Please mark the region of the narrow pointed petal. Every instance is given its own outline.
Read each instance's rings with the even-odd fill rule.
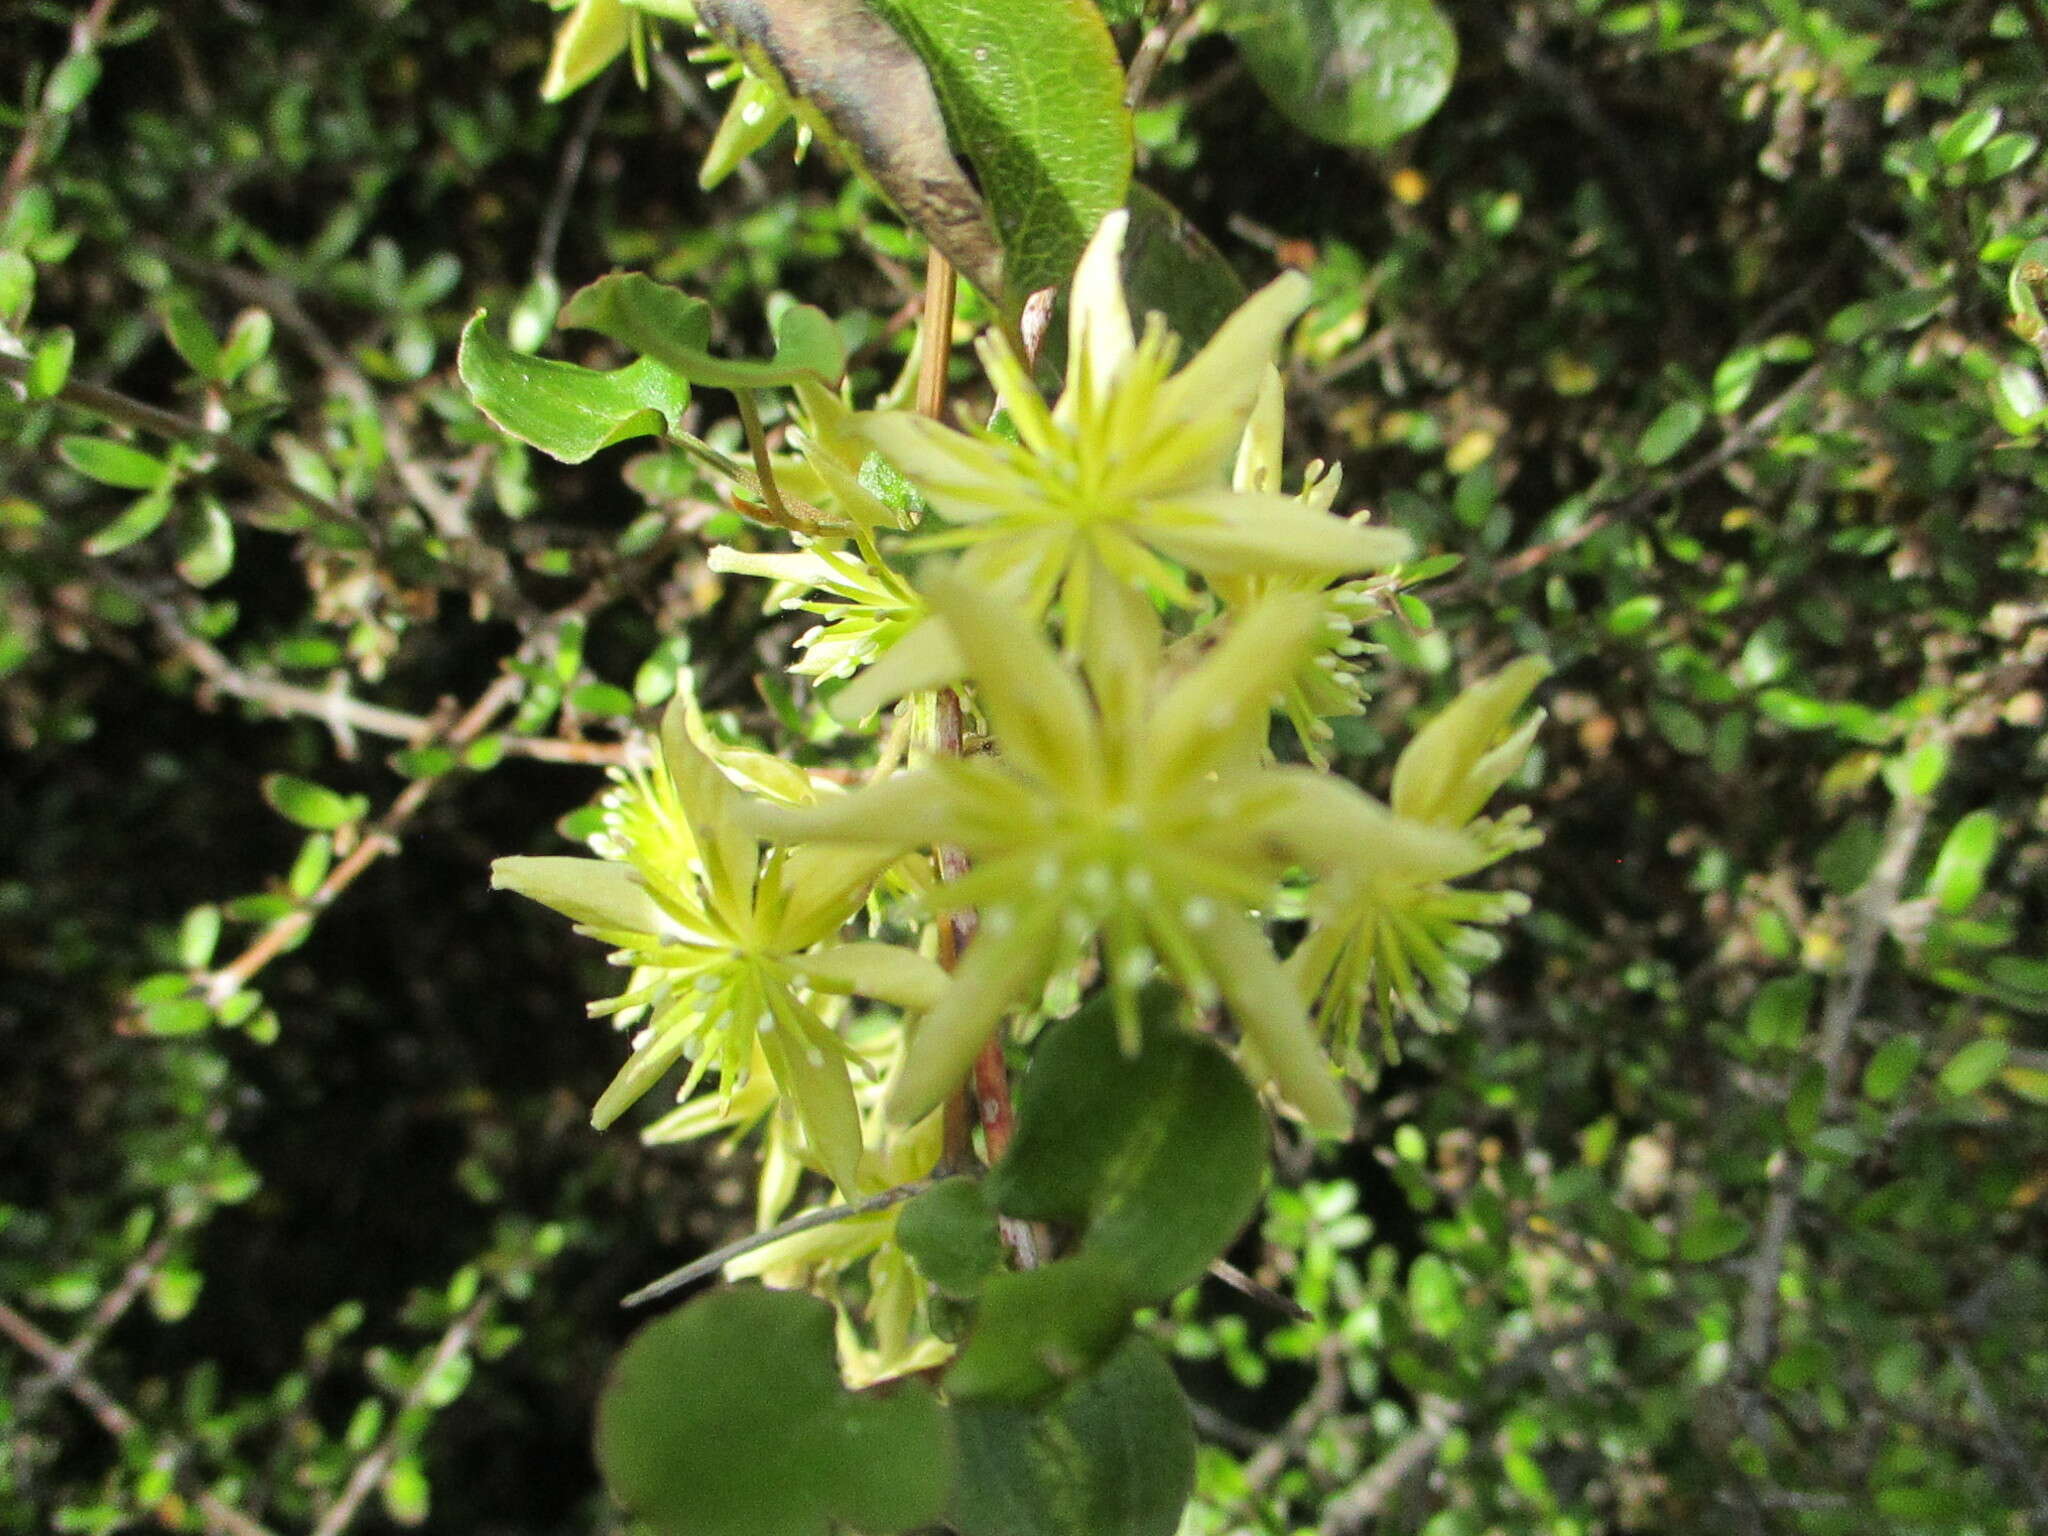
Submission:
[[[1059,660],[1037,626],[1016,609],[948,576],[928,584],[927,597],[935,613],[944,619],[967,660],[979,703],[1009,764],[1048,783],[1088,786],[1101,783],[1102,769],[1098,721],[1077,679]]]
[[[1069,327],[1070,390],[1079,387],[1085,400],[1100,402],[1109,399],[1117,377],[1132,354],[1136,341],[1123,290],[1122,252],[1130,215],[1121,209],[1105,216],[1083,253],[1073,278]]]
[[[1254,923],[1237,913],[1224,913],[1197,935],[1226,999],[1231,1014],[1283,1096],[1318,1134],[1341,1137],[1350,1133],[1353,1115],[1296,991]]]
[[[1210,769],[1252,735],[1262,743],[1272,706],[1293,674],[1310,655],[1322,631],[1322,605],[1315,597],[1289,594],[1266,598],[1237,619],[1224,640],[1159,702],[1150,722],[1148,767],[1155,782],[1164,785],[1180,784]]]
[[[709,895],[736,908],[750,907],[758,862],[757,841],[734,820],[734,809],[742,797],[716,764],[692,738],[690,730],[693,699],[686,690],[679,690],[664,714],[659,734],[663,764],[674,785],[686,820],[697,839]]]
[[[646,1093],[682,1057],[690,1035],[688,1028],[674,1027],[662,1032],[631,1055],[598,1099],[591,1112],[591,1124],[596,1129],[605,1130],[628,1108]]]
[[[1162,520],[1151,538],[1160,551],[1206,575],[1290,574],[1333,577],[1347,573],[1388,568],[1409,557],[1415,546],[1407,535],[1395,529],[1358,524],[1306,509],[1291,497],[1224,491],[1178,498],[1173,503],[1174,521]]]
[[[1374,888],[1440,882],[1470,874],[1494,859],[1475,839],[1457,831],[1393,814],[1386,806],[1350,783],[1306,769],[1272,769],[1270,781],[1289,784],[1287,795],[1261,816],[1261,830],[1290,850],[1308,869],[1358,880]]]
[[[766,988],[766,997],[777,1028],[760,1036],[761,1047],[778,1084],[793,1103],[810,1145],[841,1192],[851,1198],[856,1192],[862,1142],[859,1112],[845,1058],[808,1038],[812,1031],[826,1028],[777,985]]]
[[[1269,365],[1265,370],[1251,414],[1243,433],[1232,478],[1233,489],[1243,492],[1277,492],[1281,489],[1284,436],[1284,404],[1282,380],[1278,369]]]
[[[1054,914],[1046,911],[1002,934],[983,926],[940,1002],[915,1026],[905,1059],[886,1099],[886,1114],[895,1125],[913,1125],[940,1105],[966,1076],[977,1054],[1009,1009],[1029,1001],[1048,971],[1046,956],[1055,924]]]
[[[1308,304],[1312,287],[1305,275],[1288,271],[1259,291],[1232,315],[1190,363],[1161,387],[1159,411],[1170,419],[1189,420],[1204,416],[1233,415],[1241,421],[1251,410],[1284,334]]]
[[[1001,509],[1016,498],[1021,478],[996,447],[932,419],[906,412],[866,413],[856,419],[863,437],[919,488],[947,521],[969,523],[984,522],[1001,515]]]
[[[781,806],[749,801],[735,813],[748,828],[771,841],[786,843],[825,842],[867,844],[898,854],[929,847],[947,836],[957,819],[957,808],[945,775],[932,767],[899,774],[849,794],[831,797],[809,806]]]
[[[493,862],[491,882],[494,889],[508,889],[553,908],[581,926],[606,932],[648,934],[660,932],[665,922],[663,910],[626,865],[590,858],[563,856],[499,858]]]
[[[863,941],[830,946],[793,959],[790,965],[818,990],[855,994],[909,1009],[922,1010],[936,1006],[950,983],[948,973],[932,960],[902,947],[879,942]]]
[[[1087,623],[1080,642],[1082,668],[1104,721],[1134,723],[1142,718],[1152,695],[1162,640],[1162,625],[1149,599],[1141,592],[1115,579],[1099,579],[1087,609]]]
[[[859,909],[878,876],[901,854],[898,849],[868,845],[832,843],[798,848],[784,861],[779,875],[785,902],[775,937],[780,947],[790,950],[804,949],[836,933]]]
[[[1548,663],[1540,657],[1525,657],[1469,687],[1418,732],[1397,761],[1391,787],[1391,801],[1398,814],[1443,825],[1457,825],[1470,818],[1519,762],[1519,754],[1504,765],[1498,758],[1480,770],[1481,759],[1503,734],[1509,720],[1548,672]],[[1500,776],[1485,782],[1497,770]]]
[[[910,628],[878,659],[831,699],[828,708],[835,719],[847,724],[856,724],[891,703],[912,693],[932,690],[960,680],[967,673],[967,662],[946,625],[929,617]]]

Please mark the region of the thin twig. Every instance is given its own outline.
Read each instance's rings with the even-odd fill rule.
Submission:
[[[623,1299],[620,1306],[631,1308],[659,1299],[716,1273],[733,1260],[790,1236],[890,1208],[931,1188],[940,1180],[929,1178],[908,1183],[851,1203],[808,1212],[724,1246],[632,1292]]]
[[[67,1393],[80,1404],[111,1438],[124,1441],[146,1429],[139,1419],[89,1376],[75,1370],[66,1371],[67,1350],[10,1305],[0,1301],[0,1332],[58,1377]],[[222,1500],[203,1484],[191,1470],[191,1447],[173,1435],[152,1435],[156,1459],[170,1462],[180,1474],[209,1529],[230,1536],[274,1536],[270,1529]]]
[[[449,1325],[422,1371],[403,1398],[389,1428],[375,1447],[353,1468],[340,1494],[312,1529],[311,1536],[338,1536],[353,1520],[364,1500],[378,1485],[417,1428],[410,1422],[439,1374],[466,1349],[496,1298],[486,1291]]]
[[[1157,22],[1148,29],[1134,53],[1126,76],[1125,107],[1134,112],[1142,105],[1159,67],[1199,22],[1199,17],[1190,16],[1191,0],[1169,0],[1169,4]]]
[[[585,98],[563,150],[536,246],[532,272],[535,279],[547,278],[553,274],[567,215],[587,161],[589,149],[602,113],[620,72],[615,66],[585,92]]]
[[[1393,1447],[1366,1474],[1326,1507],[1318,1529],[1322,1536],[1355,1536],[1366,1529],[1401,1486],[1432,1457],[1465,1413],[1462,1407],[1442,1398],[1425,1397],[1420,1406],[1420,1424]]]
[[[957,301],[957,277],[949,259],[935,247],[928,250],[921,330],[920,364],[916,400],[917,413],[936,419],[943,418],[946,401],[954,319]]]
[[[81,1370],[98,1344],[125,1316],[167,1262],[180,1237],[197,1223],[202,1213],[198,1206],[174,1205],[165,1220],[163,1229],[127,1267],[119,1281],[104,1294],[84,1327],[63,1348],[60,1359],[22,1385],[14,1404],[15,1422],[23,1421],[49,1391],[67,1385]]]
[[[40,104],[30,116],[8,164],[0,189],[0,209],[10,214],[33,173],[50,128],[52,114]],[[117,0],[94,0],[87,10],[74,21],[66,59],[96,52],[110,22]]]
[[[1343,1366],[1346,1345],[1341,1335],[1332,1334],[1321,1340],[1316,1353],[1316,1376],[1313,1386],[1278,1433],[1270,1437],[1244,1465],[1244,1478],[1249,1492],[1260,1494],[1307,1445],[1313,1435],[1343,1402],[1348,1387]]]
[[[1924,797],[1907,793],[1894,800],[1876,864],[1855,897],[1843,967],[1828,992],[1816,1057],[1824,1078],[1818,1123],[1828,1125],[1840,1111],[1845,1089],[1847,1049],[1863,1011],[1884,936],[1900,900],[1905,878],[1925,829],[1931,803]],[[1771,1183],[1761,1238],[1751,1264],[1739,1338],[1740,1356],[1752,1370],[1760,1369],[1774,1350],[1777,1299],[1785,1249],[1799,1201],[1807,1160],[1804,1154],[1787,1147]]]
[[[321,518],[352,529],[374,545],[378,542],[375,528],[356,513],[297,484],[280,466],[199,422],[102,386],[69,380],[55,397],[60,401],[112,421],[167,438],[202,446],[220,461],[250,479],[290,499]],[[21,360],[0,353],[0,376],[18,380],[25,377],[27,365]]]

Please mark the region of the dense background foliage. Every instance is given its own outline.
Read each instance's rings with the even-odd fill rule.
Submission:
[[[1252,283],[1289,263],[1318,285],[1291,373],[1302,455],[1341,460],[1348,494],[1461,562],[1390,625],[1376,702],[1345,743],[1363,753],[1467,677],[1528,649],[1557,661],[1530,795],[1548,844],[1505,868],[1536,902],[1459,1030],[1410,1042],[1342,1155],[1283,1157],[1288,1181],[1234,1258],[1308,1310],[1300,1322],[1210,1285],[1158,1320],[1206,1414],[1198,1531],[2017,1531],[2048,1528],[2048,1061],[2042,673],[2048,657],[2048,414],[2007,276],[2047,226],[2048,8],[2019,1],[1525,0],[1449,6],[1462,54],[1447,104],[1421,132],[1380,153],[1322,145],[1280,117],[1202,7],[1172,7],[1141,123],[1140,178],[1175,201]],[[733,345],[759,344],[784,294],[846,313],[858,369],[886,378],[915,318],[920,252],[871,198],[820,163],[764,157],[710,195],[693,178],[721,105],[677,54],[552,108],[534,96],[553,17],[530,4],[14,4],[1,46],[0,328],[0,421],[0,1026],[11,1068],[0,1116],[0,1529],[608,1530],[587,1451],[587,1409],[625,1325],[619,1295],[748,1223],[744,1167],[584,1124],[619,1045],[577,1017],[594,961],[547,916],[484,888],[492,854],[559,849],[623,735],[690,662],[706,702],[748,730],[798,718],[756,683],[800,628],[705,568],[695,533],[725,515],[684,461],[617,449],[572,470],[506,445],[453,383],[454,338],[479,304],[543,334],[554,293],[628,265],[713,299]]]

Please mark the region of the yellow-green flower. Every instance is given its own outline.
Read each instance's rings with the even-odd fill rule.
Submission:
[[[1379,1015],[1384,1053],[1396,1057],[1391,1025],[1398,1005],[1427,1029],[1442,1029],[1469,1002],[1469,970],[1494,958],[1499,942],[1487,931],[1528,910],[1526,898],[1515,892],[1457,891],[1442,878],[1345,877],[1317,889],[1309,904],[1316,924],[1286,963],[1300,996],[1315,1007],[1329,1039],[1353,1072],[1371,1075],[1357,1044],[1368,1005]],[[1466,833],[1486,864],[1535,842],[1522,808],[1496,820],[1476,820],[1488,799],[1523,762],[1544,717],[1539,710],[1511,731],[1508,723],[1548,671],[1547,662],[1526,657],[1470,687],[1419,732],[1397,761],[1390,795],[1394,814],[1413,824]]]
[[[958,577],[1040,616],[1058,604],[1070,645],[1091,626],[1090,608],[1106,590],[1129,589],[1185,605],[1196,600],[1185,573],[1214,582],[1236,576],[1287,574],[1325,582],[1344,573],[1388,567],[1406,557],[1411,543],[1397,531],[1359,526],[1273,492],[1232,489],[1228,473],[1279,340],[1307,303],[1309,284],[1300,274],[1286,273],[1242,305],[1192,361],[1175,372],[1178,343],[1156,314],[1135,334],[1121,287],[1120,255],[1128,216],[1107,217],[1081,259],[1073,284],[1067,382],[1057,404],[1049,407],[1005,338],[994,333],[980,343],[981,355],[1017,435],[968,425],[958,429],[907,411],[872,412],[854,418],[860,433],[916,486],[946,529],[923,529],[906,543],[913,550],[959,548]],[[849,690],[849,714],[897,691],[931,684],[936,669],[919,649],[934,633],[923,628],[876,677]]]
[[[681,1060],[690,1064],[678,1097],[686,1100],[709,1071],[717,1071],[721,1095],[729,1103],[764,1062],[779,1091],[792,1102],[810,1147],[841,1189],[854,1187],[863,1145],[849,1068],[852,1054],[815,1010],[815,995],[854,992],[914,1009],[934,1002],[946,980],[938,966],[909,951],[873,942],[832,943],[890,857],[862,846],[766,851],[737,821],[741,795],[688,733],[688,704],[680,697],[664,718],[653,765],[627,773],[606,800],[605,831],[592,842],[603,858],[513,857],[494,862],[493,882],[551,906],[615,949],[614,962],[633,968],[623,993],[590,1009],[635,1029],[632,1055],[594,1107],[592,1123],[604,1128]]]
[[[1048,977],[1096,942],[1135,1049],[1135,993],[1157,969],[1171,973],[1201,1002],[1224,1001],[1283,1095],[1321,1131],[1343,1131],[1350,1115],[1305,1013],[1258,924],[1288,870],[1415,883],[1451,878],[1483,863],[1485,855],[1464,836],[1402,819],[1351,785],[1307,769],[1267,767],[1261,752],[1272,700],[1315,640],[1320,617],[1309,599],[1277,597],[1240,616],[1226,637],[1183,677],[1162,682],[1162,636],[1149,606],[1126,595],[1100,605],[1085,652],[1085,679],[1062,664],[1030,617],[951,575],[929,582],[925,596],[962,651],[998,750],[968,759],[939,761],[814,807],[753,807],[753,822],[774,835],[806,842],[877,843],[892,852],[949,845],[966,851],[973,870],[929,893],[934,907],[978,909],[981,929],[940,1002],[916,1025],[888,1103],[897,1121],[916,1121],[945,1098],[1007,1011],[1035,1000]]]

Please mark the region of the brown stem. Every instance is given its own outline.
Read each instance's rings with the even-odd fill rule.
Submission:
[[[921,333],[920,369],[916,401],[917,412],[935,419],[943,417],[947,394],[952,332],[957,298],[957,278],[950,261],[934,247],[928,253]]]
[[[33,172],[53,116],[39,106],[25,126],[0,183],[0,209],[10,213]],[[97,50],[118,0],[95,0],[74,23],[66,58],[92,53]]]
[[[764,505],[771,517],[784,527],[795,526],[795,521],[783,501],[774,474],[768,451],[765,433],[752,390],[737,389],[733,391],[755,468]]]

